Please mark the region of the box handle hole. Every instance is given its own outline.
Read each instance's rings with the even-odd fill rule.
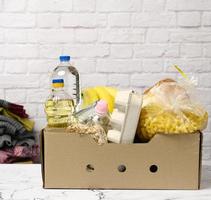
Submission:
[[[151,165],[149,169],[151,171],[149,172],[156,173],[158,170],[158,166],[156,165]]]
[[[90,164],[89,163],[86,167],[87,172],[93,172],[94,170],[94,166]]]
[[[121,172],[121,173],[126,171],[126,166],[122,164],[118,166],[118,171]]]

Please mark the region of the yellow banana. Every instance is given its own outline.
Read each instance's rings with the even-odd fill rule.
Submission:
[[[104,87],[105,91],[106,89],[108,93],[112,96],[114,97],[112,98],[115,98],[117,93],[117,89],[112,87]]]
[[[115,99],[105,88],[106,87],[101,87],[99,86],[94,88],[97,93],[99,97],[99,99],[101,99],[105,100],[108,104],[108,108],[110,113],[113,111],[114,107],[114,103]]]
[[[82,108],[85,108],[91,105],[97,101],[101,99],[105,100],[108,104],[109,112],[111,113],[113,111],[115,99],[117,91],[117,89],[110,87],[100,86],[96,86],[98,87],[87,88],[83,89],[82,92],[82,99],[83,101]]]
[[[99,97],[95,89],[93,88],[85,88],[87,89],[83,89],[82,92],[82,99],[83,101],[82,108],[85,108],[91,105],[95,102],[99,100]]]

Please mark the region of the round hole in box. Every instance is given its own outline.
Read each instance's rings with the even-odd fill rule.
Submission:
[[[156,173],[158,170],[158,166],[156,165],[151,165],[149,169],[151,171],[149,172]]]
[[[126,166],[122,164],[118,166],[118,171],[121,172],[125,172],[126,170]]]
[[[86,167],[87,172],[93,172],[94,170],[94,166],[90,164],[89,163]]]

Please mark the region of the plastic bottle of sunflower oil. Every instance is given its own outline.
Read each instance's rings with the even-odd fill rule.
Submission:
[[[52,82],[52,91],[45,104],[45,110],[47,117],[48,128],[49,127],[67,127],[68,125],[69,116],[74,112],[74,103],[73,98],[64,91],[64,80],[62,79],[53,79]]]
[[[65,84],[64,86],[64,90],[73,98],[74,104],[76,111],[77,111],[80,105],[81,100],[81,96],[80,81],[79,74],[78,70],[74,67],[72,63],[70,63],[71,57],[69,56],[61,56],[59,57],[60,61],[59,65],[53,70],[52,79],[63,79]]]

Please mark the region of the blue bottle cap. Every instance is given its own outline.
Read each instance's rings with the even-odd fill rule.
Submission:
[[[64,80],[62,79],[54,79],[53,78],[52,83],[64,83]]]
[[[60,56],[59,58],[61,62],[66,62],[70,61],[70,56]]]

